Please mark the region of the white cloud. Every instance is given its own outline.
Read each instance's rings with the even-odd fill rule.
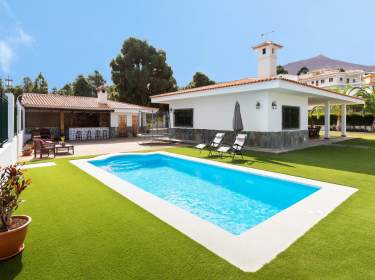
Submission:
[[[0,23],[2,28],[0,28],[0,69],[5,73],[10,71],[12,64],[17,55],[18,48],[32,45],[36,40],[22,28],[21,23],[17,19],[10,6],[6,0],[0,0]]]
[[[22,44],[26,44],[28,45],[32,43],[33,43],[34,39],[31,35],[27,34],[19,25],[16,29],[18,33],[18,35],[13,39],[17,42]]]
[[[13,57],[13,51],[12,49],[7,42],[3,41],[0,41],[0,66],[3,72],[9,72]]]

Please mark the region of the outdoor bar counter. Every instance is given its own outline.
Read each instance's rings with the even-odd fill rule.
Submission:
[[[109,137],[109,127],[76,127],[72,128],[69,128],[69,140],[87,140],[104,139],[108,139]],[[78,139],[77,135],[79,135],[79,131],[81,134],[81,138],[83,139]],[[97,131],[99,131],[98,133],[99,139],[97,136]],[[91,139],[90,137],[91,134]]]

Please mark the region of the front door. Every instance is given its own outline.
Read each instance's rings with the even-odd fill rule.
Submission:
[[[119,115],[118,130],[118,136],[122,137],[126,137],[127,135],[127,119],[125,114],[123,115]]]
[[[138,134],[139,126],[138,120],[138,116],[137,114],[133,114],[132,117],[132,133],[135,138]]]

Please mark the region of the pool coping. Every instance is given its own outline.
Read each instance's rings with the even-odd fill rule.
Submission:
[[[160,151],[155,152],[135,153],[117,153],[99,156],[94,158],[87,159],[71,160],[70,162],[87,173],[173,227],[214,253],[245,272],[255,272],[268,263],[302,236],[311,228],[331,212],[354,193],[357,189],[350,187],[278,173],[197,158]],[[100,160],[119,155],[149,155],[152,154],[160,154],[245,172],[319,187],[321,189],[239,235],[231,234],[223,229],[144,190],[88,162],[94,160]]]

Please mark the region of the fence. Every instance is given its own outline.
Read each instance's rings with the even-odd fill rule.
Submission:
[[[5,95],[1,94],[0,95],[0,147],[2,147],[4,143],[8,141],[8,101]]]

